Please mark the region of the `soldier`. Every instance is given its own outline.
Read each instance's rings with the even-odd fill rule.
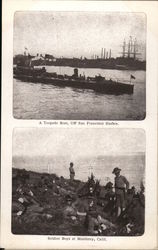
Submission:
[[[126,195],[125,191],[129,189],[129,183],[125,176],[120,175],[120,173],[121,169],[120,169],[116,167],[117,168],[114,168],[112,173],[115,174],[116,178],[115,176],[115,186],[116,202],[117,212],[117,216],[120,216],[121,212],[125,209],[125,193]]]
[[[73,200],[71,196],[70,195],[66,195],[66,203],[67,203],[65,208],[64,209],[63,214],[65,219],[67,219],[76,220],[77,218],[77,211],[73,203]]]
[[[74,180],[75,172],[74,168],[73,167],[73,162],[70,162],[70,168],[69,166],[70,176],[70,180],[73,181]]]
[[[102,233],[102,231],[103,231],[108,228],[110,229],[115,228],[115,225],[103,217],[102,216],[103,213],[101,211],[97,211],[97,206],[95,200],[92,199],[92,197],[89,198],[91,199],[89,205],[89,206],[86,217],[85,222],[85,224],[88,228],[88,233],[94,235]]]

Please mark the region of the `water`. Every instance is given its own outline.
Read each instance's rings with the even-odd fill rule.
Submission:
[[[134,185],[138,190],[140,187],[140,181],[144,180],[145,174],[145,155],[143,154],[124,155],[114,155],[94,157],[78,157],[74,162],[74,168],[76,173],[75,178],[86,182],[92,171],[96,179],[99,179],[101,184],[104,185],[109,181],[112,181],[114,184],[114,176],[112,173],[113,168],[117,166],[122,169],[121,174],[126,176],[130,183],[130,186]],[[22,156],[20,157],[13,157],[13,167],[23,169],[30,170],[38,172],[44,172],[55,173],[59,176],[62,176],[69,179],[69,168],[70,158],[61,156],[55,157],[56,156],[50,157],[41,156],[33,157]]]
[[[85,69],[79,68],[79,74],[85,73],[86,76],[93,76],[100,74],[108,79],[110,78],[115,79],[120,79],[123,81],[129,80],[131,74],[137,78],[133,82],[135,83],[133,95],[109,95],[97,93],[92,90],[75,89],[68,87],[64,87],[64,88],[51,85],[30,83],[24,82],[14,79],[13,113],[15,118],[22,119],[63,119],[70,120],[68,119],[81,120],[140,120],[144,119],[146,107],[145,100],[146,85],[145,80],[146,75],[145,71],[125,71],[117,70],[95,69]],[[73,68],[69,67],[64,67],[46,66],[47,72],[56,72],[60,74],[64,74],[73,75]]]

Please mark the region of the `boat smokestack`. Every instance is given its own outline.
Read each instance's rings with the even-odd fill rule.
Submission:
[[[104,58],[105,60],[106,51],[105,47],[104,50]]]
[[[111,57],[111,50],[110,48],[109,57],[110,59]]]
[[[101,60],[103,57],[103,48],[101,48]]]

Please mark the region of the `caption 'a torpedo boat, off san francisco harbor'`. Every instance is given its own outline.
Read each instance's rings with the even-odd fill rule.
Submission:
[[[130,78],[130,82],[128,83],[124,83],[119,81],[115,81],[111,79],[107,79],[104,77],[100,75],[93,77],[86,77],[83,75],[78,75],[78,70],[76,67],[74,70],[74,74],[71,76],[64,74],[65,75],[60,75],[56,73],[50,73],[46,71],[45,67],[39,68],[35,68],[31,66],[29,67],[20,66],[16,66],[14,69],[14,78],[15,78],[24,82],[40,83],[45,84],[50,84],[62,87],[68,87],[84,89],[89,89],[93,90],[97,92],[108,94],[113,94],[117,95],[124,94],[133,94],[134,89],[134,85],[135,84],[131,83],[131,79],[136,77],[131,75]]]

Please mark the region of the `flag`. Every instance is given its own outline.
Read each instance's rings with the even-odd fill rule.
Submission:
[[[135,79],[136,78],[132,75],[131,74],[131,79]]]

